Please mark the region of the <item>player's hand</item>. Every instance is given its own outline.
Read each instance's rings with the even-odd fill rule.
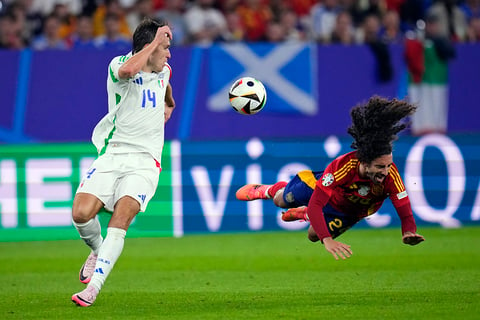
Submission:
[[[157,29],[157,32],[155,37],[160,43],[164,43],[166,40],[164,39],[167,39],[172,40],[173,38],[171,30],[169,27],[170,26],[162,26]]]
[[[404,244],[415,245],[425,240],[424,237],[418,234],[411,232],[406,232],[403,234],[402,241]]]
[[[328,237],[323,239],[323,243],[324,245],[326,250],[332,254],[337,261],[340,258],[344,259],[349,258],[352,254],[352,250],[350,249],[350,245],[345,244],[332,239],[331,237]]]
[[[165,105],[165,114],[164,112],[165,119],[165,123],[170,119],[173,112],[173,110],[174,108],[167,105]]]

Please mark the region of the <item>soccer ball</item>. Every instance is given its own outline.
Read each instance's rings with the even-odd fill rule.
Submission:
[[[266,101],[266,91],[264,86],[261,81],[251,77],[242,77],[234,82],[229,91],[229,99],[230,103],[234,110],[241,114],[248,115],[252,115],[257,113],[263,109],[265,105]]]

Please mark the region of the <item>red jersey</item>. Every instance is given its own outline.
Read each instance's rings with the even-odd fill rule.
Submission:
[[[378,211],[387,197],[389,197],[401,220],[402,226],[402,233],[407,231],[416,232],[416,227],[411,208],[411,204],[401,177],[395,164],[392,164],[389,173],[382,182],[381,184],[376,184],[369,178],[362,178],[358,175],[360,162],[356,156],[356,151],[352,151],[337,158],[330,163],[325,170],[321,178],[316,183],[315,189],[308,206],[308,213],[311,224],[320,239],[331,236],[329,232],[324,218],[322,209],[328,203],[337,211],[353,216],[359,219],[359,220]]]

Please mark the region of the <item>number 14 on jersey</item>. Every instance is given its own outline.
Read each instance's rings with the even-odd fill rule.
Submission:
[[[148,103],[149,106],[151,103],[152,108],[155,108],[156,106],[156,94],[155,92],[150,90],[151,89],[144,89],[142,93],[142,108],[146,108]]]

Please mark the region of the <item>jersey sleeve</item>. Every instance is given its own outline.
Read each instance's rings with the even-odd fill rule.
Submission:
[[[319,238],[323,242],[323,238],[332,237],[329,231],[324,217],[323,208],[328,202],[331,196],[330,190],[320,188],[317,184],[311,197],[308,206],[308,216],[312,227]]]
[[[336,159],[329,164],[325,170],[321,178],[317,182],[308,206],[308,215],[312,227],[321,241],[325,238],[331,236],[326,223],[323,212],[323,209],[332,196],[335,187],[338,185],[351,174],[352,169],[356,167],[358,160],[351,158],[349,153]]]
[[[108,73],[109,74],[108,78],[110,82],[116,83],[123,80],[119,78],[119,70],[122,65],[131,57],[131,54],[128,55],[115,57],[111,61],[108,68],[109,68]]]
[[[410,201],[405,187],[402,179],[397,168],[394,164],[390,170],[389,177],[386,185],[387,191],[390,195],[390,199],[401,221],[402,234],[408,231],[415,233],[416,231],[416,224],[414,219]]]

